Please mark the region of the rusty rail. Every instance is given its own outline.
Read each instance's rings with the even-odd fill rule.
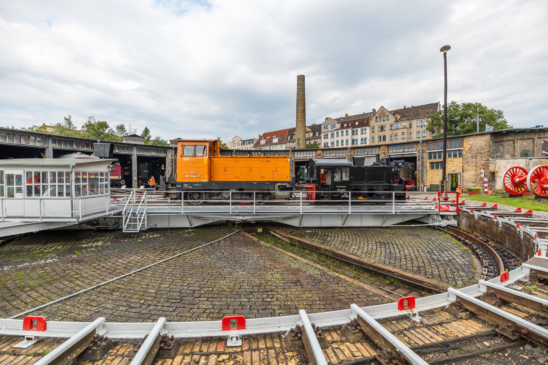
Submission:
[[[503,260],[493,247],[474,236],[466,232],[453,227],[447,226],[446,229],[453,235],[461,238],[465,238],[472,241],[476,244],[484,248],[488,251],[488,256],[490,256],[498,270],[494,272],[494,277],[499,276],[505,269],[505,265]]]

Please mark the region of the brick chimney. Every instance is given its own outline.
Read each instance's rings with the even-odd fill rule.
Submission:
[[[372,113],[375,114],[376,113],[376,109],[372,109]]]
[[[345,118],[348,118],[348,114],[345,114]]]
[[[295,134],[296,144],[296,148],[306,148],[306,112],[305,89],[305,75],[297,75],[297,87],[296,128]]]

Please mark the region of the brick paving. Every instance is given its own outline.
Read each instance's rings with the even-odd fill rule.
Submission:
[[[124,234],[119,231],[107,232],[83,231],[49,231],[26,235],[10,243],[0,246],[0,317],[10,316],[119,276],[157,261],[224,236],[233,231],[227,227],[218,226],[207,229],[150,231],[135,235]]]
[[[446,235],[427,227],[353,228],[319,228],[313,229],[307,228],[299,229],[282,227],[285,232],[331,247],[342,250],[348,253],[426,277],[441,281],[453,286],[460,287],[470,285],[476,282],[474,276],[476,270],[472,254],[459,243]]]
[[[109,321],[155,321],[162,315],[169,321],[188,321],[215,320],[230,314],[242,314],[249,318],[289,315],[298,313],[298,309],[306,308],[309,313],[347,309],[352,302],[362,306],[384,303],[387,299],[267,247],[260,246],[240,233],[226,239],[154,267],[35,312],[34,315],[44,315],[50,320],[89,321],[103,315]],[[129,235],[118,232],[77,231],[73,232],[45,232],[26,236],[9,244],[0,247],[0,317],[7,317],[126,273],[154,262],[234,232],[229,226],[214,226],[195,230],[153,230],[136,235]]]

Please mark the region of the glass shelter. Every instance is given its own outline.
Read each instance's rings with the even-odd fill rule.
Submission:
[[[11,220],[15,218],[35,218],[39,220],[55,220],[67,218],[81,218],[108,212],[109,208],[110,186],[109,182],[110,164],[116,160],[95,158],[79,159],[60,158],[62,159],[22,159],[0,160],[0,216],[2,220]]]

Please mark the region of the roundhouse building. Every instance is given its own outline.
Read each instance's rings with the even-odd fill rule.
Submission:
[[[51,159],[74,153],[93,155],[96,153],[94,144],[104,142],[110,144],[110,157],[117,159],[122,167],[122,173],[128,187],[138,187],[141,183],[143,171],[160,176],[171,176],[173,148],[166,146],[159,146],[145,145],[142,137],[134,135],[124,137],[123,142],[114,142],[76,137],[68,137],[19,129],[0,128],[0,159],[39,158]]]

